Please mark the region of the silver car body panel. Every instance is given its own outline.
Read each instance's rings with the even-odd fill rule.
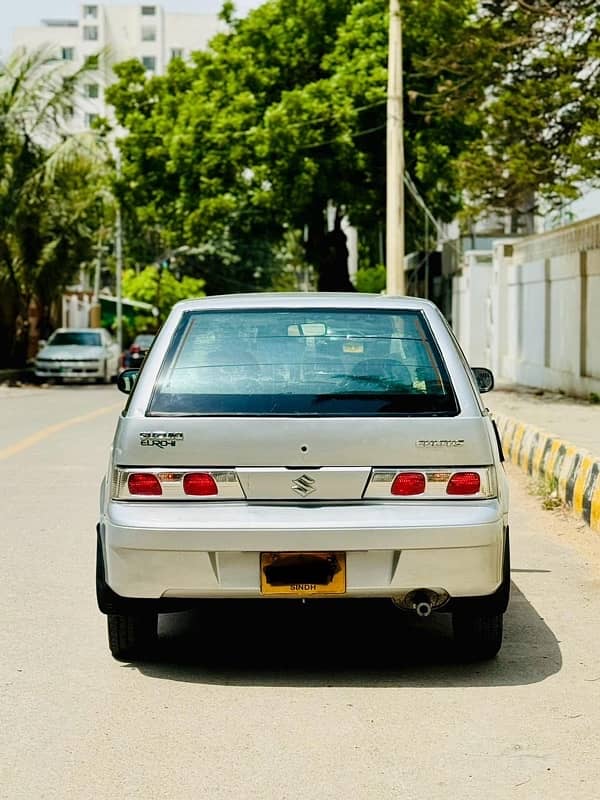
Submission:
[[[216,503],[201,505],[202,513],[188,504],[152,504],[112,503],[104,532],[108,546],[107,577],[109,585],[119,594],[132,597],[260,597],[258,559],[260,552],[329,551],[345,550],[348,555],[347,595],[357,596],[390,596],[399,590],[421,587],[440,587],[455,597],[490,594],[499,586],[502,576],[503,523],[498,501],[483,501],[475,503],[425,505],[417,503],[289,504]]]
[[[407,466],[484,465],[492,463],[492,447],[487,433],[486,418],[480,414],[470,418],[460,415],[454,418],[349,417],[345,418],[269,417],[168,417],[154,418],[120,417],[115,440],[115,463],[119,465],[176,466],[286,466],[292,468],[358,466],[364,464],[366,451],[370,466]],[[142,446],[143,434],[157,431],[163,433],[181,433],[184,437],[171,446]]]
[[[176,305],[149,353],[130,400],[119,420],[101,502],[101,523],[107,584],[124,597],[260,597],[259,557],[261,552],[345,551],[347,555],[347,596],[393,596],[402,590],[436,586],[457,597],[492,594],[501,583],[504,540],[508,508],[508,492],[492,426],[472,376],[442,316],[432,304],[415,298],[325,294],[258,295],[209,298]],[[450,375],[460,411],[454,417],[338,417],[146,416],[158,372],[183,312],[206,309],[306,308],[415,309],[424,313]],[[235,471],[246,498],[186,500],[113,500],[110,494],[113,468],[218,469]],[[480,500],[389,498],[361,499],[373,469],[405,470],[409,468],[495,469],[498,497]],[[294,483],[306,475],[317,484],[315,491],[295,492]],[[149,446],[141,442],[158,433],[165,444]]]

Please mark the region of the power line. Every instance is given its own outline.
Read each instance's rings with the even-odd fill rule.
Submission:
[[[322,122],[329,122],[344,121],[342,116],[333,114],[295,122],[287,120],[285,123],[287,128],[296,128],[309,127]],[[238,131],[217,131],[216,134],[222,136],[230,136],[233,138],[249,136],[261,130],[257,124]],[[165,136],[145,131],[128,131],[126,135],[153,140],[159,142],[165,142]],[[384,105],[387,101],[384,99],[353,108],[352,112],[357,113]],[[365,131],[368,132],[381,129],[384,125]],[[263,128],[263,132],[269,129]],[[362,135],[360,132],[355,135]]]
[[[422,209],[434,226],[439,236],[442,234],[442,228],[420,194],[413,181],[409,173],[405,169],[403,176],[404,184],[417,203]]]
[[[294,122],[288,122],[287,127],[302,127],[311,125],[315,123],[328,121],[332,120],[337,121],[341,117],[333,115],[322,116],[322,117],[309,120]],[[359,112],[384,105],[387,101],[383,99],[372,103],[357,107],[352,109],[353,112]]]
[[[313,149],[337,142],[346,134],[339,134],[336,138],[313,144],[304,146],[299,148],[301,150]],[[381,124],[381,125],[355,132],[350,134],[350,138],[354,139],[361,136],[384,129],[386,127],[386,123]]]

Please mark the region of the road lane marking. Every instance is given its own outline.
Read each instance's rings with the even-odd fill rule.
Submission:
[[[70,418],[61,422],[46,427],[6,448],[0,450],[0,461],[4,460],[31,447],[40,441],[60,431],[122,408],[122,403],[115,403],[101,408],[80,416]]]

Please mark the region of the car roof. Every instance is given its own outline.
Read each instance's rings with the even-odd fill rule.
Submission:
[[[302,293],[267,292],[257,293],[220,295],[181,301],[174,308],[183,312],[210,309],[229,309],[233,310],[261,308],[338,308],[379,310],[390,309],[422,310],[435,308],[434,304],[427,300],[421,298],[347,292],[308,292]]]

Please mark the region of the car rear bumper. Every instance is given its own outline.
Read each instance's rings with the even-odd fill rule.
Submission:
[[[501,585],[506,521],[497,500],[472,502],[445,502],[423,505],[416,503],[364,503],[337,505],[276,505],[237,502],[192,504],[111,502],[100,524],[106,583],[114,593],[127,598],[260,598],[260,552],[332,551],[346,553],[346,597],[393,597],[415,588],[443,589],[452,597],[475,597],[492,595]]]

